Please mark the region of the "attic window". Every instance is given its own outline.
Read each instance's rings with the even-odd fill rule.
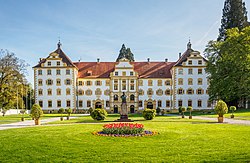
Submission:
[[[92,71],[87,71],[87,76],[91,76],[92,75]]]

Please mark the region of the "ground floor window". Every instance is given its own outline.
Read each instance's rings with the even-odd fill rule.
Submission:
[[[71,101],[69,100],[66,101],[66,106],[69,107],[71,106]]]
[[[79,102],[79,107],[83,107],[83,101],[81,99]]]
[[[209,101],[207,101],[207,107],[211,107],[211,102]]]
[[[39,106],[42,107],[43,107],[43,101],[41,101],[43,100],[39,101]]]
[[[61,107],[61,101],[59,99],[57,102],[57,107]]]
[[[162,107],[162,101],[160,99],[158,102],[158,107]]]
[[[179,100],[178,102],[178,106],[181,107],[182,107],[182,100]]]
[[[52,107],[52,101],[50,99],[48,102],[48,107]]]
[[[143,103],[140,99],[139,103],[139,107],[143,107]]]
[[[188,106],[192,106],[192,100],[188,100]]]
[[[106,101],[106,107],[110,107],[110,102],[108,101]]]
[[[91,101],[89,99],[87,102],[87,107],[91,107]]]
[[[167,100],[166,103],[166,107],[170,107],[170,100]]]
[[[200,107],[202,107],[202,100],[198,100],[197,106]]]

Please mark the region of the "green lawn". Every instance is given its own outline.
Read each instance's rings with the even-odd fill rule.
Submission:
[[[0,147],[1,151],[0,154],[1,162],[250,162],[250,127],[243,125],[220,124],[207,121],[183,119],[179,117],[157,117],[152,121],[145,121],[140,117],[131,117],[135,122],[144,124],[146,129],[159,132],[160,134],[149,137],[132,137],[128,138],[116,137],[106,137],[91,135],[92,132],[101,130],[104,122],[88,124],[92,121],[89,116],[79,118],[76,122],[87,122],[68,125],[52,126],[42,126],[30,128],[3,130],[0,131]],[[106,122],[119,118],[116,116],[110,116]]]

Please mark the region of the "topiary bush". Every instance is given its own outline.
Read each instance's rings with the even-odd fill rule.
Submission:
[[[218,117],[223,117],[224,114],[228,113],[228,109],[227,105],[223,100],[219,100],[216,105],[214,111],[215,109],[215,112],[220,116]]]
[[[143,115],[144,119],[148,120],[152,120],[155,116],[156,114],[156,110],[154,109],[144,109],[143,114],[142,112],[142,117]]]
[[[234,106],[230,106],[229,110],[233,111],[232,112],[231,118],[234,118],[234,113],[233,115],[234,111],[236,111],[237,108]]]
[[[43,116],[43,112],[39,104],[35,104],[32,106],[31,113],[32,118],[34,118],[36,120],[40,119],[41,116]]]
[[[93,119],[96,120],[104,120],[106,118],[107,114],[106,110],[102,109],[97,108],[99,109],[94,109],[90,114]]]

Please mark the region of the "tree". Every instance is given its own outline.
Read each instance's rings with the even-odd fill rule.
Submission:
[[[205,50],[205,55],[208,59],[206,71],[207,72],[210,83],[208,90],[210,96],[210,100],[216,100],[221,99],[231,105],[237,106],[238,100],[246,99],[250,99],[250,46],[250,27],[246,27],[240,32],[238,28],[229,29],[227,32],[227,38],[224,42],[218,41],[210,41],[207,46]]]
[[[22,60],[21,60],[15,56],[15,54],[10,52],[6,50],[0,50],[0,108],[8,110],[9,109],[14,108],[15,105],[19,108],[24,108],[24,103],[22,97],[26,96],[25,89],[26,86],[24,85],[26,68],[28,65]]]
[[[217,40],[219,41],[223,41],[227,38],[226,33],[227,30],[233,28],[238,27],[238,28],[240,31],[247,26],[249,26],[249,23],[247,17],[247,13],[245,5],[245,3],[241,1],[243,0],[226,0],[224,4],[222,20],[221,21],[221,26],[219,30],[219,35]]]
[[[130,62],[134,61],[134,56],[130,49],[131,48],[126,48],[124,44],[123,44],[118,57],[116,61],[117,63],[120,59],[124,58],[128,59]]]

